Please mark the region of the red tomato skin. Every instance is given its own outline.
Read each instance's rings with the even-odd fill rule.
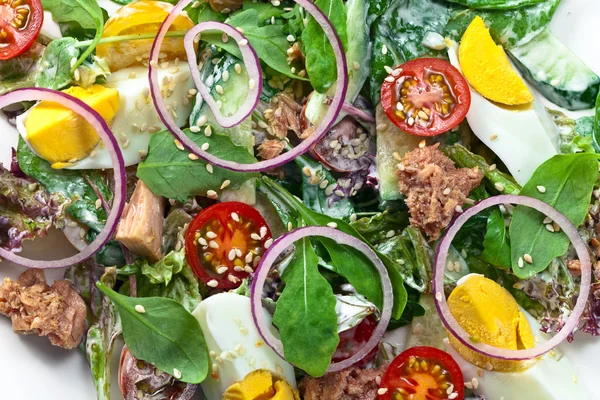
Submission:
[[[195,273],[202,282],[207,283],[212,280],[216,280],[218,284],[217,288],[225,290],[235,289],[241,284],[241,280],[249,276],[249,273],[242,271],[231,271],[220,276],[215,273],[208,273],[198,255],[198,246],[194,245],[195,236],[195,232],[201,229],[209,220],[218,219],[224,227],[226,221],[234,211],[240,216],[252,220],[257,228],[264,226],[267,228],[267,233],[262,239],[261,243],[264,248],[264,244],[267,240],[272,239],[272,234],[266,222],[259,212],[253,207],[241,202],[225,202],[212,205],[204,209],[193,219],[188,228],[185,243],[187,260]],[[240,282],[234,283],[227,279],[228,274],[239,278]]]
[[[377,325],[376,321],[371,314],[355,327],[339,334],[340,342],[332,358],[332,362],[339,362],[348,359],[358,351],[361,347],[365,345],[371,337]],[[378,347],[376,347],[361,360],[354,364],[355,366],[363,368],[372,360],[375,358],[378,352]],[[347,352],[349,346],[353,351]]]
[[[0,25],[5,25],[4,27],[0,26],[1,27],[13,32],[14,39],[10,45],[4,48],[0,49],[0,60],[7,60],[20,55],[27,51],[33,44],[37,38],[42,27],[44,18],[43,8],[40,0],[28,0],[26,4],[30,6],[30,11],[24,31],[7,25],[11,24],[2,18],[1,18]],[[7,11],[1,9],[5,7],[12,7],[8,4],[4,4],[0,6],[0,17],[6,17]]]
[[[387,76],[395,79],[391,82],[384,80],[381,90],[381,104],[389,120],[405,132],[418,136],[430,137],[439,135],[453,128],[463,121],[471,105],[471,95],[470,88],[462,73],[448,62],[444,60],[435,58],[420,58],[408,62],[398,66],[402,71],[396,78],[391,74]],[[456,105],[450,116],[433,126],[429,127],[423,127],[417,124],[409,125],[407,122],[396,115],[395,98],[394,88],[396,84],[396,80],[404,76],[408,76],[415,77],[422,80],[424,71],[429,68],[435,70],[435,72],[443,74],[451,85],[452,85],[456,100]]]
[[[388,367],[382,378],[380,387],[388,389],[385,393],[379,395],[379,400],[394,400],[393,394],[396,388],[393,382],[398,382],[400,377],[396,372],[402,365],[408,361],[410,357],[417,357],[436,360],[449,374],[451,378],[450,381],[454,386],[454,390],[457,394],[456,400],[464,400],[464,379],[461,369],[451,355],[439,349],[426,346],[419,346],[407,349],[397,356]],[[437,400],[437,397],[432,397],[432,400]]]

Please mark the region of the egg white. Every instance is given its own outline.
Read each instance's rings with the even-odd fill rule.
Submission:
[[[149,92],[148,68],[141,66],[136,66],[123,69],[109,75],[104,86],[118,90],[120,98],[120,105],[111,125],[111,129],[117,140],[123,155],[126,166],[134,165],[140,162],[147,153],[149,143],[152,133],[166,129],[154,107],[150,96],[146,96]],[[186,64],[176,67],[172,61],[168,67],[159,69],[158,79],[163,87],[162,81],[171,77],[175,85],[171,96],[165,100],[166,104],[177,110],[172,116],[180,127],[185,126],[193,106],[193,100],[189,94],[190,89],[194,89],[194,83],[190,76],[190,71]],[[68,167],[68,169],[100,169],[113,168],[109,153],[101,141],[90,155]],[[25,127],[25,122],[31,110],[17,118],[16,124],[18,132],[27,143],[27,135]]]

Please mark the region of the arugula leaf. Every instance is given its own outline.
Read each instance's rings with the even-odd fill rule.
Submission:
[[[293,196],[282,187],[272,180],[267,177],[263,177],[260,181],[259,190],[267,196],[286,223],[285,219],[291,222],[289,218],[293,216],[297,219],[301,218],[304,223],[309,226],[328,226],[329,223],[335,223],[340,231],[358,238],[369,244],[356,229],[346,222],[340,219],[336,219],[313,211],[304,206],[302,202]],[[381,253],[374,247],[370,245],[385,265],[389,275],[392,284],[394,297],[394,305],[392,313],[393,318],[399,319],[406,304],[407,296],[402,277],[399,271],[399,266],[387,256]],[[369,282],[371,284],[381,288],[380,280],[377,279]]]
[[[104,18],[103,11],[96,0],[42,0],[42,4],[45,11],[49,11],[52,15],[53,20],[58,23],[65,23],[76,22],[84,29],[91,29],[95,30],[95,35],[90,46],[86,50],[79,58],[75,64],[70,68],[73,72],[94,50],[102,35],[104,23]]]
[[[583,153],[564,155],[556,155],[541,165],[522,189],[521,194],[539,199],[552,206],[564,215],[576,226],[581,225],[588,211],[593,189],[598,177],[598,156],[594,154]],[[545,270],[553,259],[562,255],[569,249],[569,239],[562,231],[556,232],[549,232],[542,221],[547,217],[534,209],[522,206],[516,206],[509,229],[511,248],[511,263],[514,274],[521,279],[528,278],[541,271]],[[519,261],[525,254],[529,254],[533,260],[531,264],[524,262],[523,267],[519,267]],[[544,194],[538,190],[537,186],[545,186]]]
[[[551,20],[561,0],[547,0],[531,6],[510,10],[479,10],[459,8],[454,11],[445,29],[445,34],[455,40],[459,42],[467,28],[476,16],[480,16],[485,22],[492,36],[496,42],[501,44],[505,47],[510,48],[525,44],[543,30]]]
[[[53,40],[44,51],[41,63],[43,67],[39,69],[35,79],[36,86],[57,90],[62,89],[72,84],[73,76],[70,65],[72,59],[78,56],[79,52],[75,46],[77,42],[73,37],[66,37],[59,39]]]
[[[259,177],[259,173],[241,173],[215,167],[212,174],[206,170],[206,163],[200,160],[190,160],[187,152],[181,151],[175,146],[173,137],[167,130],[153,135],[150,139],[148,157],[138,165],[137,175],[155,194],[184,202],[189,196],[200,195],[205,196],[208,190],[219,191],[222,184],[225,180],[229,180],[232,188],[236,188],[249,179]],[[214,133],[208,137],[201,133],[194,134],[187,130],[185,131],[199,146],[208,142],[210,151],[214,155],[227,160],[234,160],[240,163],[250,163],[257,161],[245,148],[233,144],[232,140],[227,136]]]
[[[175,369],[181,372],[181,381],[188,383],[200,383],[207,377],[210,360],[203,333],[197,320],[180,304],[170,299],[157,297],[145,298],[133,298],[121,295],[117,293],[99,281],[96,286],[115,304],[121,318],[124,340],[132,354],[137,358],[153,364],[160,370],[173,375]],[[141,313],[135,310],[138,305],[142,306],[146,312]]]
[[[108,203],[113,197],[105,174],[98,170],[76,171],[78,170],[53,169],[47,161],[35,155],[23,139],[19,138],[17,154],[18,163],[21,169],[25,174],[41,183],[50,193],[61,193],[65,198],[73,200],[66,210],[72,217],[98,233],[103,229],[107,216],[106,212],[102,207],[97,210],[96,205],[97,196],[89,182],[94,184]]]
[[[306,70],[313,88],[319,93],[325,93],[333,85],[337,78],[336,59],[332,47],[323,30],[313,17],[309,17],[306,27],[302,33],[302,40],[306,62]],[[346,10],[342,0],[316,0],[315,4],[325,15],[333,25],[344,47],[348,47],[348,40],[346,32]]]
[[[277,302],[273,322],[278,327],[284,347],[285,359],[302,369],[312,376],[320,376],[324,375],[331,361],[332,356],[339,343],[335,296],[331,287],[325,278],[318,271],[318,260],[309,238],[304,238],[297,242],[294,258],[291,263],[284,271],[282,279],[286,284]],[[309,335],[305,329],[309,329]]]
[[[532,5],[546,1],[547,0],[449,0],[449,1],[463,5],[472,9],[482,9],[505,10],[515,9],[519,8]]]
[[[283,29],[283,25],[276,24],[276,25],[259,26],[259,15],[256,9],[248,9],[234,15],[229,19],[228,24],[243,29],[243,33],[256,52],[261,61],[280,73],[294,79],[307,80],[307,78],[301,78],[296,74],[291,74],[291,67],[295,66],[298,70],[301,69],[301,65],[290,65],[287,61],[287,49],[290,47]],[[240,59],[242,58],[237,44],[233,39],[223,44],[222,37],[222,33],[210,32],[202,32],[202,40],[221,48]]]
[[[491,213],[488,218],[485,237],[483,242],[484,248],[481,257],[483,260],[495,266],[509,269],[511,266],[511,251],[506,230],[505,220],[502,214],[498,208],[495,208]]]

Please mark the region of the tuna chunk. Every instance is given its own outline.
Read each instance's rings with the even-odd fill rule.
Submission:
[[[376,381],[377,376],[381,377],[384,373],[388,364],[384,363],[378,369],[363,369],[356,367],[351,367],[341,371],[333,373],[329,373],[319,378],[314,378],[307,376],[300,381],[299,387],[301,395],[304,400],[376,400],[380,397],[377,392],[379,386]]]
[[[399,189],[406,197],[406,203],[411,214],[410,223],[424,232],[431,240],[435,240],[439,237],[441,232],[450,222],[453,216],[467,200],[469,193],[480,184],[484,174],[476,168],[456,168],[453,162],[438,149],[439,144],[416,149],[406,154],[398,165]]]
[[[31,269],[23,273],[16,282],[6,278],[0,288],[0,313],[11,318],[14,332],[22,334],[37,334],[41,336],[47,336],[52,344],[67,349],[75,348],[80,342],[86,330],[86,317],[87,311],[85,302],[74,288],[71,282],[64,280],[56,281],[51,287],[47,285],[43,270]]]
[[[140,180],[138,180],[136,187],[129,203],[127,203],[117,229],[115,238],[122,243],[133,253],[153,262],[159,261],[162,256],[161,248],[162,242],[164,212],[165,210],[165,202],[163,198],[152,193],[148,187]]]

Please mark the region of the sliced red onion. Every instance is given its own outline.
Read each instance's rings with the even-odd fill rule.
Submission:
[[[343,105],[347,90],[348,78],[346,57],[340,40],[335,29],[329,20],[311,0],[294,0],[301,6],[317,21],[322,28],[332,47],[337,63],[337,81],[334,95],[330,106],[323,120],[315,129],[311,136],[289,151],[269,160],[265,160],[250,164],[241,164],[237,162],[222,159],[203,150],[180,129],[166,108],[165,102],[161,95],[160,84],[158,78],[158,58],[164,38],[176,18],[193,0],[181,0],[172,10],[162,24],[153,43],[150,59],[149,75],[150,87],[154,105],[162,121],[169,130],[187,149],[207,162],[219,167],[241,172],[252,172],[269,170],[287,163],[307,151],[322,138],[335,122]],[[225,30],[222,24],[214,22],[200,24],[191,30],[185,37],[185,46],[194,80],[202,96],[213,112],[218,109],[215,103],[205,86],[200,84],[199,72],[194,72],[197,68],[195,57],[188,57],[193,50],[193,39],[197,33],[207,29],[223,31],[233,37],[245,40],[243,35],[230,27]],[[262,73],[254,75],[255,71],[260,70],[260,64],[254,51],[249,44],[243,44],[240,48],[251,79],[255,75],[255,86],[260,95],[259,85],[262,81]],[[225,127],[236,125],[248,116],[254,109],[258,100],[253,97],[255,92],[251,90],[248,97],[256,102],[253,106],[249,99],[232,117],[224,117],[218,112],[214,113],[217,120],[225,123]],[[249,64],[248,59],[254,58]]]
[[[375,117],[365,111],[358,108],[348,103],[344,103],[342,107],[342,110],[352,116],[359,120],[361,120],[365,122],[372,123],[374,124],[376,122]]]
[[[62,268],[82,262],[92,256],[102,248],[110,238],[114,232],[124,208],[126,199],[126,180],[124,160],[117,141],[107,124],[99,114],[89,106],[80,100],[62,92],[40,88],[27,88],[16,90],[0,96],[0,109],[16,103],[41,100],[55,102],[70,109],[85,119],[94,129],[108,149],[114,169],[114,180],[115,184],[113,206],[108,216],[105,226],[92,243],[87,246],[79,253],[73,256],[58,260],[47,261],[43,260],[33,260],[19,256],[0,247],[0,257],[26,267],[43,269],[52,268]]]
[[[390,321],[393,304],[393,297],[392,286],[385,266],[372,249],[359,239],[333,228],[310,226],[296,229],[278,238],[263,256],[255,272],[251,290],[251,308],[254,321],[261,336],[264,340],[280,357],[284,358],[284,350],[283,343],[271,333],[270,326],[266,319],[262,306],[262,294],[266,279],[271,268],[279,255],[297,241],[303,238],[317,236],[329,238],[339,243],[353,248],[361,252],[371,261],[378,272],[381,280],[382,289],[384,296],[380,319],[370,339],[352,356],[345,360],[329,365],[327,372],[336,372],[351,366],[365,357],[376,347],[383,336]]]
[[[580,236],[576,228],[565,216],[549,205],[539,200],[525,196],[509,195],[500,195],[483,200],[465,211],[456,218],[446,232],[437,249],[433,287],[436,307],[444,325],[460,342],[472,350],[489,357],[505,360],[527,360],[538,357],[550,351],[557,346],[571,334],[578,325],[580,317],[584,311],[589,293],[591,281],[591,263],[587,247]],[[581,284],[577,301],[574,308],[570,314],[561,330],[549,340],[530,349],[518,350],[503,349],[479,342],[470,341],[470,336],[462,327],[454,317],[449,309],[444,291],[444,273],[449,249],[454,238],[461,227],[473,216],[487,208],[502,204],[516,204],[533,208],[543,213],[557,223],[570,240],[575,249],[581,265]]]

